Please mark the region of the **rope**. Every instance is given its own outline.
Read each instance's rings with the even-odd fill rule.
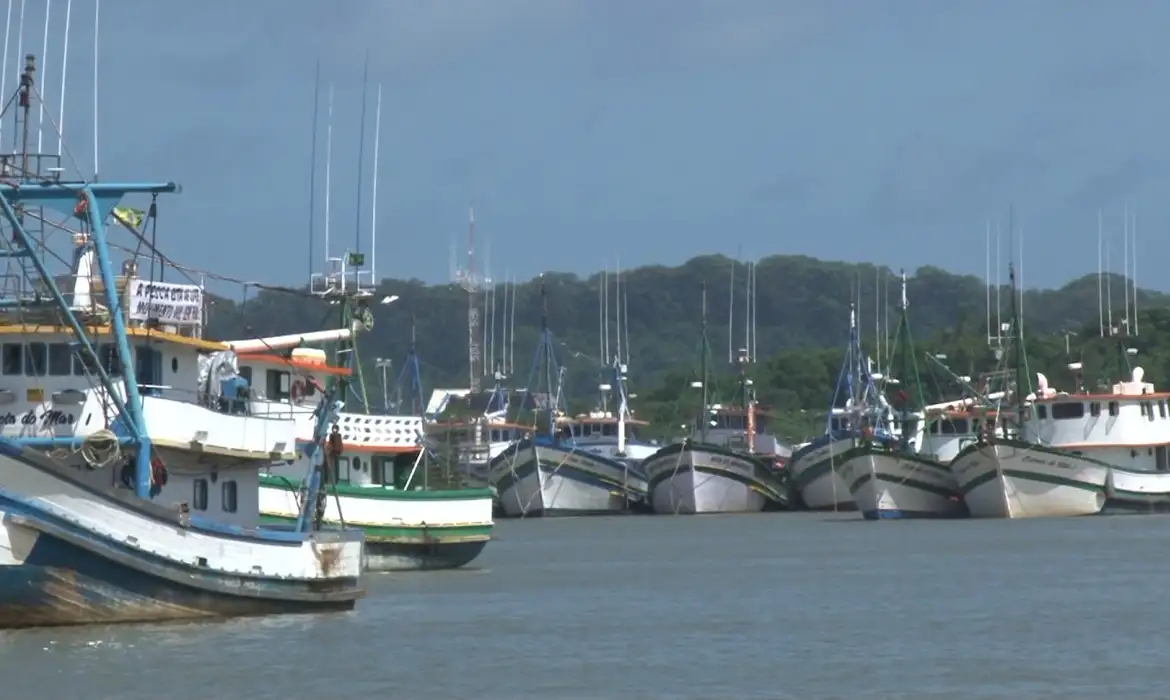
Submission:
[[[108,429],[102,429],[85,437],[74,453],[79,453],[88,465],[95,470],[99,470],[115,462],[120,458],[122,453],[119,439],[115,433]]]

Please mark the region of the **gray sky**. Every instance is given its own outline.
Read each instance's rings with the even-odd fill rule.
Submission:
[[[1120,268],[1122,206],[1128,198],[1138,212],[1141,285],[1169,289],[1153,272],[1170,264],[1170,253],[1160,242],[1170,216],[1167,169],[1170,2],[1069,0],[402,0],[104,0],[101,4],[99,122],[102,179],[176,179],[185,191],[162,209],[160,236],[169,255],[198,267],[275,283],[303,283],[308,272],[309,188],[314,65],[320,57],[323,82],[335,86],[330,234],[335,255],[357,241],[356,191],[363,54],[371,55],[360,244],[369,250],[375,89],[383,85],[377,225],[378,275],[447,280],[452,242],[465,240],[468,201],[474,200],[480,241],[490,241],[492,272],[529,276],[546,269],[590,273],[607,265],[675,264],[701,253],[796,254],[983,274],[985,221],[1014,207],[1025,242],[1025,282],[1054,286],[1096,268],[1096,211],[1104,207]],[[83,171],[92,171],[92,0],[73,0],[66,101],[66,143]],[[57,106],[66,0],[51,0],[52,30],[42,78],[52,111]],[[315,261],[324,256],[325,87],[320,117]],[[23,51],[41,53],[45,0],[27,0]],[[14,2],[6,91],[14,89],[18,0]]]

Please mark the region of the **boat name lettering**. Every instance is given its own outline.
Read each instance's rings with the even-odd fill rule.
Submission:
[[[77,420],[73,414],[54,409],[45,412],[39,416],[33,412],[21,414],[14,414],[10,412],[0,415],[0,425],[18,425],[31,426],[39,423],[42,427],[54,425],[72,425]]]
[[[1064,469],[1074,469],[1073,465],[1066,461],[1056,458],[1040,458],[1030,455],[1023,455],[1022,461],[1029,463],[1042,465]]]

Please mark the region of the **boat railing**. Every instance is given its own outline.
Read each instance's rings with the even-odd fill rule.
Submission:
[[[262,400],[258,400],[254,397],[226,397],[203,390],[189,390],[167,385],[138,384],[144,407],[149,399],[192,404],[219,414],[277,421],[291,421],[297,412],[295,407],[289,404]]]

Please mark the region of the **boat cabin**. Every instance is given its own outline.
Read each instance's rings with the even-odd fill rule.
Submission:
[[[931,408],[926,411],[922,431],[919,436],[918,452],[922,455],[944,464],[950,463],[966,446],[977,441],[982,431],[994,428],[997,414],[994,409],[985,409],[977,406],[967,407],[953,407]]]
[[[771,420],[771,413],[755,404],[750,409],[739,406],[712,404],[708,409],[707,441],[733,449],[765,454],[775,454],[777,443],[776,439],[768,430]]]
[[[1109,393],[1093,393],[1071,394],[1050,389],[1043,375],[1039,375],[1039,388],[1036,394],[1030,397],[1031,411],[1025,413],[1021,437],[1080,454],[1085,454],[1132,470],[1170,472],[1170,457],[1166,448],[1170,445],[1170,393],[1157,392],[1153,384],[1143,381],[1144,369],[1135,367],[1129,381],[1115,383]]]
[[[611,413],[598,411],[572,417],[562,416],[557,418],[556,422],[559,435],[565,439],[571,439],[575,441],[589,441],[616,442],[619,434],[619,419]],[[626,440],[631,441],[638,441],[637,428],[649,426],[648,422],[630,418],[625,421]]]

